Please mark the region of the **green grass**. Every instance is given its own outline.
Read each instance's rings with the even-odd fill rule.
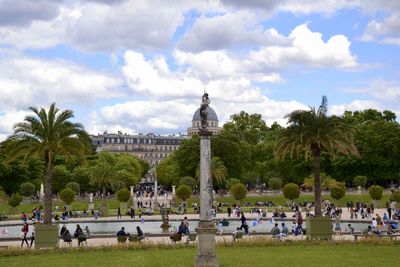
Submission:
[[[329,266],[333,267],[346,266],[356,267],[383,266],[387,267],[398,266],[398,245],[351,245],[347,244],[343,245],[301,245],[285,245],[253,246],[247,247],[243,246],[217,247],[217,254],[221,266],[238,266],[242,267],[271,266],[278,267],[282,266],[311,267]],[[193,266],[197,250],[192,247],[187,248],[175,248],[127,249],[97,249],[65,251],[43,253],[14,256],[0,256],[0,266],[57,266],[94,266],[98,267],[105,266],[144,266],[148,267],[157,266]]]

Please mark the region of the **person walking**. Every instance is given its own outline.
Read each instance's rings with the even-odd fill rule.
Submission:
[[[29,231],[29,227],[27,223],[25,221],[21,230],[21,239],[22,237],[21,247],[22,247],[24,243],[24,241],[29,248],[29,245],[27,239],[27,234]]]
[[[30,240],[30,246],[32,249],[32,246],[35,240],[35,227],[33,224],[32,228],[32,232]]]

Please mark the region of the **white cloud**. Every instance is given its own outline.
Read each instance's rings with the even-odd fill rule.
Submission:
[[[324,42],[322,39],[322,34],[318,32],[313,32],[309,29],[307,24],[303,24],[298,26],[290,33],[289,38],[292,39],[292,45],[288,47],[270,46],[262,48],[257,51],[252,51],[250,54],[250,59],[255,62],[258,62],[270,67],[281,68],[289,64],[304,64],[319,67],[352,68],[357,67],[357,57],[350,52],[350,41],[343,35],[337,35],[330,37],[328,41]]]
[[[355,88],[345,89],[344,91],[350,92],[353,93],[360,93],[370,95],[377,99],[382,100],[389,102],[400,102],[400,84],[397,82],[379,79],[377,80],[370,81],[367,87],[359,88]]]
[[[399,13],[395,13],[389,16],[388,16],[381,20],[373,20],[369,22],[362,37],[362,41],[368,41],[377,40],[383,43],[395,45],[400,45],[400,9]]]
[[[91,102],[103,97],[114,97],[120,95],[117,90],[121,83],[118,79],[110,75],[94,71],[74,63],[63,61],[53,61],[34,58],[22,57],[4,58],[0,61],[0,99],[1,108],[0,112],[4,112],[10,109],[24,109],[30,106],[44,105],[56,101],[60,103],[72,103],[76,102],[87,103]]]
[[[355,100],[351,102],[346,104],[333,105],[329,106],[328,111],[331,114],[337,115],[341,115],[346,111],[362,111],[366,109],[374,109],[381,110],[382,108],[381,104],[379,102],[366,100]]]
[[[12,132],[13,126],[17,123],[22,121],[29,112],[25,111],[23,111],[11,110],[7,112],[2,114],[0,112],[0,142],[6,139]]]
[[[233,13],[226,13],[221,15],[209,16],[203,16],[197,19],[191,29],[187,31],[178,44],[178,48],[181,50],[193,52],[200,52],[206,50],[216,50],[240,47],[244,45],[250,46],[265,45],[281,45],[290,44],[289,40],[281,35],[273,28],[265,30],[261,24],[260,26],[260,17],[255,14],[255,13],[244,11]]]

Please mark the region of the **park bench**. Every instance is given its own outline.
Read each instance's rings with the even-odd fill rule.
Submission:
[[[118,238],[117,239],[118,243],[125,243],[127,241],[128,237],[129,236],[124,235],[120,235],[116,237]]]
[[[141,240],[144,240],[147,235],[147,238],[149,234],[147,233],[146,232],[142,238],[139,238],[138,234],[130,234],[128,238],[129,240],[129,242],[141,242]]]
[[[400,237],[400,234],[384,234],[384,233],[380,235],[375,234],[359,233],[355,233],[357,234],[353,234],[355,242],[356,240],[357,242],[359,238],[386,238],[393,239],[397,240],[398,237]]]
[[[233,239],[234,243],[237,239],[242,239],[244,233],[241,231],[239,231],[235,234],[233,234]]]
[[[197,234],[191,233],[193,234],[189,234],[188,238],[187,236],[186,244],[190,244],[188,243],[192,242],[194,243],[196,240]]]
[[[182,240],[182,235],[179,233],[173,233],[172,235],[171,233],[170,239],[175,243]]]

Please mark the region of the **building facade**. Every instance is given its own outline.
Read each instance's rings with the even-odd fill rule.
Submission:
[[[134,155],[141,159],[148,161],[150,165],[156,166],[155,165],[178,149],[181,143],[188,136],[178,136],[174,135],[166,136],[161,136],[153,134],[141,135],[143,134],[135,135],[122,134],[120,131],[118,134],[109,134],[107,132],[92,137],[92,144],[96,146],[96,151],[98,152],[105,151],[130,154]]]

